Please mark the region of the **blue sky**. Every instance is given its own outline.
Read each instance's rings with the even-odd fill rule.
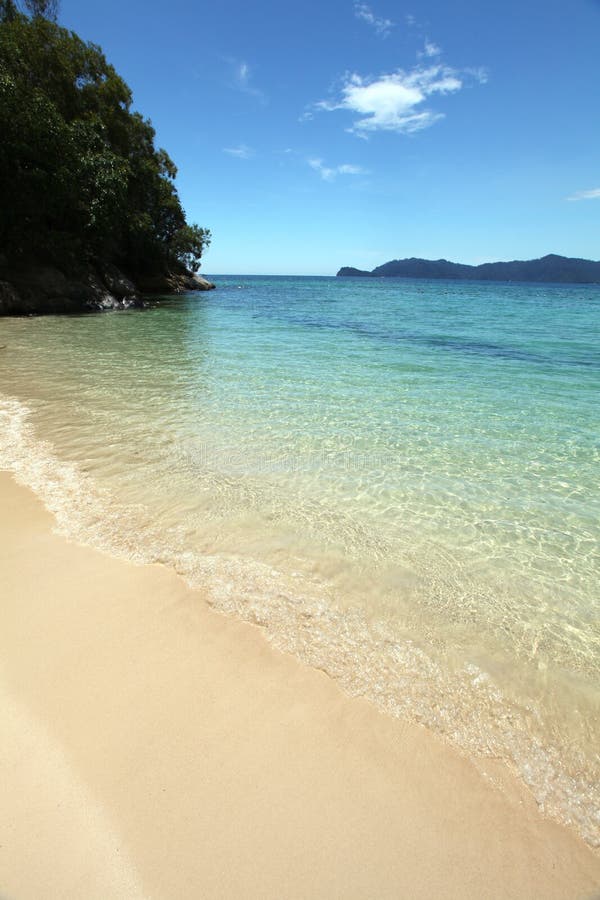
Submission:
[[[194,2],[190,0],[104,0],[103,4],[62,0],[60,23],[99,45],[133,90],[135,107],[154,122],[158,140],[178,165],[178,189],[189,220],[212,229],[213,243],[202,264],[206,273],[334,274],[342,264],[369,269],[390,259],[417,256],[475,263],[500,259],[533,258],[550,252],[600,259],[600,135],[599,72],[600,2],[596,0],[510,0],[501,4],[469,0],[411,2],[332,0],[284,4],[273,0]]]

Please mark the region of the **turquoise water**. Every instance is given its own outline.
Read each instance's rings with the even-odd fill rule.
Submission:
[[[206,590],[215,607],[261,624],[272,643],[327,671],[351,693],[367,696],[389,712],[425,724],[470,753],[504,757],[522,775],[545,812],[574,825],[592,844],[600,841],[600,622],[600,500],[599,481],[600,288],[406,280],[217,276],[218,291],[164,300],[145,312],[0,321],[0,463],[38,491],[67,533],[133,559],[163,561]]]

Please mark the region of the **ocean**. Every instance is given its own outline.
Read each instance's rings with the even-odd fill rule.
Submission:
[[[501,757],[525,780],[545,813],[576,828],[590,844],[600,845],[600,286],[519,284],[374,278],[211,276],[217,291],[156,300],[148,310],[73,317],[0,319],[0,464],[41,496],[65,535],[133,560],[163,562],[204,591],[215,608],[261,625],[272,644],[329,673],[347,692],[368,698],[386,712],[429,727],[469,755]]]

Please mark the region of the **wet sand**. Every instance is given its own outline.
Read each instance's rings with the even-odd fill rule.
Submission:
[[[465,759],[427,731],[384,716],[366,702],[346,697],[326,675],[272,649],[258,628],[218,615],[172,571],[159,566],[138,566],[72,543],[53,532],[53,519],[34,495],[0,472],[0,674],[2,815],[0,819],[0,896],[5,900],[94,898],[262,898],[500,898],[590,898],[600,890],[600,858],[571,831],[542,817],[527,790],[498,761]]]

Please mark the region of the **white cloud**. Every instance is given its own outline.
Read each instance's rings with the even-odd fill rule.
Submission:
[[[595,188],[597,189],[592,189],[579,191],[568,197],[567,199],[571,201],[575,201],[585,199],[600,199],[600,188]]]
[[[465,74],[473,77],[477,81],[481,84],[486,84],[489,79],[489,74],[488,69],[482,66],[478,67],[468,67],[463,70]]]
[[[224,152],[234,157],[242,159],[249,159],[254,155],[254,151],[249,147],[245,144],[241,144],[235,147],[223,148],[223,152]]]
[[[395,23],[388,19],[377,17],[366,3],[360,2],[355,2],[354,6],[355,16],[373,27],[378,34],[384,37],[388,36]]]
[[[432,41],[426,40],[424,44],[423,50],[418,52],[417,55],[418,58],[432,58],[441,55],[441,48]]]
[[[317,109],[328,111],[347,110],[358,116],[348,130],[365,138],[369,132],[386,131],[408,134],[427,128],[444,116],[424,106],[425,101],[434,94],[443,95],[455,93],[465,85],[459,71],[440,64],[428,67],[418,66],[409,71],[399,70],[390,74],[384,74],[374,79],[364,78],[356,74],[346,76],[339,99],[331,101],[322,101],[315,105]]]
[[[263,91],[254,86],[252,82],[252,70],[250,66],[247,62],[228,58],[226,58],[227,62],[233,67],[233,86],[237,89],[257,99],[262,103],[266,103],[266,97]]]
[[[366,170],[359,166],[351,164],[343,164],[337,167],[337,171],[341,174],[359,175],[363,174],[367,174],[367,170]]]
[[[307,161],[308,165],[317,172],[318,172],[323,180],[330,181],[334,180],[339,175],[364,175],[369,173],[360,166],[349,164],[344,164],[333,167],[329,167],[325,165],[322,159],[318,158],[309,158]]]

